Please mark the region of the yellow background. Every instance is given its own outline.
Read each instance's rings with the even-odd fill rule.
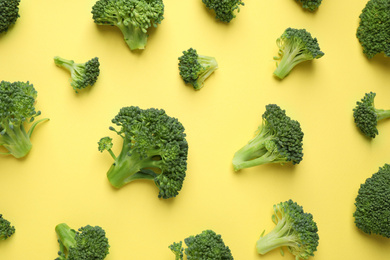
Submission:
[[[390,108],[390,59],[380,56],[367,60],[355,35],[361,11],[366,4],[365,0],[324,1],[316,14],[305,12],[294,0],[246,1],[236,19],[227,25],[216,21],[200,0],[165,0],[165,18],[157,29],[152,30],[145,50],[130,52],[118,28],[94,25],[91,12],[95,0],[22,0],[20,4],[20,18],[8,32],[0,36],[0,80],[15,81],[30,81],[38,91],[37,109],[51,120],[38,126],[32,136],[33,149],[25,159],[0,157],[0,212],[16,226],[15,236],[0,243],[0,260],[56,259],[58,247],[54,226],[64,221],[74,228],[90,224],[105,228],[111,247],[107,260],[121,259],[175,259],[167,246],[209,228],[220,234],[237,260],[294,260],[287,250],[283,259],[277,249],[262,257],[256,253],[255,244],[263,230],[270,231],[274,226],[271,220],[273,204],[292,199],[302,205],[306,211],[312,213],[319,229],[320,242],[314,259],[388,259],[390,252],[390,240],[376,236],[369,236],[356,229],[352,215],[355,209],[354,202],[359,186],[380,167],[389,162],[390,121],[378,124],[379,135],[371,142],[362,136],[353,123],[352,108],[369,91],[377,92],[376,103],[377,108]],[[114,132],[108,130],[111,120],[123,106],[132,106],[164,108],[169,116],[178,117],[185,127],[189,144],[187,176],[182,190],[176,198],[166,200],[158,199],[158,191],[153,182],[139,181],[129,184],[118,190],[112,188],[106,178],[106,173],[112,162],[111,155],[97,151],[97,140],[106,135],[114,136],[114,152],[119,153],[121,142]],[[234,172],[231,163],[232,155],[249,140],[261,122],[261,117],[268,103],[274,103],[285,109],[290,117],[300,122],[305,135],[303,161],[297,166],[264,165]],[[278,51],[275,41],[287,27],[305,28],[317,38],[325,56],[320,59],[298,65],[282,82],[272,76],[275,66],[273,59]],[[213,56],[217,59],[220,68],[207,80],[203,89],[196,91],[185,85],[179,75],[177,58],[189,47],[197,48],[199,54]],[[70,73],[54,65],[53,58],[57,55],[83,63],[96,55],[101,61],[101,76],[91,89],[75,94],[69,82]]]

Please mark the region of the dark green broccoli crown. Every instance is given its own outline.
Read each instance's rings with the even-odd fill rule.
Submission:
[[[322,0],[295,0],[297,1],[301,4],[303,8],[308,10],[312,12],[318,9],[318,8],[321,4]]]
[[[374,104],[374,100],[377,93],[370,92],[365,94],[365,96],[361,100],[356,102],[356,106],[353,110],[353,115],[355,124],[359,128],[362,133],[368,137],[373,138],[378,134],[377,125],[378,118]]]
[[[188,260],[207,260],[211,259],[216,260],[232,260],[234,259],[228,246],[226,246],[220,234],[216,234],[213,230],[206,230],[201,233],[195,236],[191,236],[183,240],[188,247],[184,250]]]
[[[205,56],[201,55],[198,55],[196,49],[191,48],[186,51],[183,51],[183,55],[179,57],[179,68],[180,74],[184,82],[193,86],[194,89],[198,90],[203,87],[204,81],[210,76],[212,72],[218,68],[218,65],[214,57]]]
[[[236,17],[235,12],[235,11],[239,12],[240,10],[240,5],[244,6],[244,3],[240,0],[202,0],[202,1],[206,6],[209,10],[214,10],[216,15],[216,19],[217,19],[223,22],[229,23],[232,19]]]
[[[359,17],[360,17],[360,20],[356,35],[359,41],[363,48],[363,53],[369,58],[373,58],[376,54],[381,53],[385,53],[383,54],[390,57],[390,0],[369,0],[366,5]]]
[[[298,55],[306,54],[308,60],[311,59],[317,59],[323,56],[324,54],[320,49],[317,39],[312,37],[310,33],[304,29],[287,28],[279,39],[279,44],[278,42],[279,47],[282,51],[287,48],[294,49],[299,49]]]
[[[0,214],[0,240],[4,240],[8,238],[14,234],[15,232],[15,227],[11,225],[11,223],[7,220],[3,218],[2,214]]]
[[[294,164],[299,164],[303,157],[303,144],[302,142],[304,134],[302,130],[298,121],[294,120],[287,116],[285,110],[282,110],[278,105],[274,104],[270,104],[266,106],[266,110],[262,116],[263,123],[259,130],[264,131],[273,136],[272,143],[276,145],[278,153],[288,161],[290,161]]]
[[[367,178],[364,184],[361,184],[355,202],[356,210],[353,215],[355,219],[355,224],[359,229],[368,234],[377,234],[390,239],[390,164],[386,164],[382,167],[380,167],[378,172],[373,174],[370,178]]]
[[[171,250],[175,255],[175,260],[183,260],[184,255],[183,254],[184,248],[182,246],[182,241],[178,242],[179,243],[175,242],[173,243],[169,246],[169,250],[170,248]]]
[[[0,33],[5,32],[6,32],[11,25],[15,24],[15,23],[19,16],[19,6],[20,0],[0,0]]]
[[[85,75],[83,83],[84,87],[94,85],[100,73],[100,66],[99,59],[96,57],[90,60],[85,63]]]
[[[112,140],[112,138],[108,137],[103,137],[103,139],[102,137],[98,143],[98,149],[101,153],[102,152],[105,150],[109,150],[111,149],[113,145]]]

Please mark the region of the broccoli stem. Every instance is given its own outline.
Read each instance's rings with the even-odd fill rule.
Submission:
[[[390,110],[379,109],[375,109],[375,110],[377,117],[377,121],[379,121],[385,119],[390,118]]]
[[[118,23],[117,26],[121,31],[124,37],[124,39],[127,44],[131,50],[142,49],[144,49],[147,43],[147,39],[148,37],[147,33],[143,31],[143,29],[136,27],[131,24],[128,24],[127,26],[122,23]]]
[[[11,127],[9,124],[3,124],[4,130],[4,134],[0,134],[0,144],[4,146],[9,152],[11,154],[16,158],[21,158],[27,155],[32,148],[32,144],[30,140],[29,136],[26,132],[22,123],[20,126],[16,125]]]
[[[59,239],[60,245],[66,246],[64,247],[67,249],[68,249],[76,244],[75,235],[76,234],[75,230],[71,229],[67,224],[63,223],[59,224],[54,228]]]
[[[70,71],[74,70],[73,69],[74,62],[73,60],[69,60],[62,58],[58,56],[55,56],[54,59],[55,64],[58,66],[63,67],[69,70]]]
[[[274,75],[281,79],[285,78],[291,71],[298,64],[307,60],[313,59],[313,57],[308,54],[305,54],[303,49],[302,49],[298,47],[293,48],[295,47],[286,46],[285,44],[285,48],[283,50],[283,56],[274,72]]]

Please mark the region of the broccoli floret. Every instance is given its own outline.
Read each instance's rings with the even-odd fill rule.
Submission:
[[[10,27],[11,25],[15,24],[15,23],[20,16],[19,13],[19,6],[20,0],[0,0],[0,33],[6,32]]]
[[[301,7],[312,12],[316,11],[319,7],[321,4],[322,0],[295,0],[298,2],[303,6]]]
[[[359,41],[363,48],[363,52],[369,59],[373,58],[377,54],[382,53],[389,58],[390,54],[390,46],[389,42],[390,34],[390,0],[371,0],[367,2],[365,7],[360,15],[360,20],[356,35]]]
[[[0,81],[0,145],[7,149],[8,153],[0,153],[1,154],[6,155],[10,154],[17,158],[25,157],[32,148],[32,144],[30,140],[31,135],[37,124],[48,119],[47,118],[36,121],[32,124],[26,133],[25,124],[34,121],[35,117],[39,116],[41,112],[35,110],[35,104],[37,96],[37,92],[33,86],[33,85],[28,82],[14,82]]]
[[[198,55],[196,49],[191,48],[186,51],[183,51],[183,55],[179,57],[179,68],[180,74],[185,83],[192,85],[195,90],[198,90],[202,88],[206,79],[218,68],[217,60],[213,57]]]
[[[317,39],[312,37],[311,34],[304,29],[287,28],[282,35],[278,38],[276,42],[279,49],[279,56],[273,58],[280,61],[277,63],[277,67],[274,73],[275,76],[281,79],[285,78],[291,71],[295,66],[302,62],[311,60],[321,58],[324,54],[320,49]]]
[[[354,121],[356,125],[364,135],[370,138],[374,138],[378,133],[377,127],[377,122],[384,119],[390,118],[390,110],[376,109],[374,103],[374,99],[377,93],[369,92],[371,93],[366,93],[364,97],[360,101],[356,102],[356,106],[353,110]]]
[[[181,189],[186,174],[187,162],[188,144],[185,138],[184,127],[177,119],[167,115],[164,110],[152,108],[146,109],[141,109],[135,106],[122,108],[112,121],[112,123],[120,127],[120,131],[110,126],[110,130],[114,131],[123,138],[122,150],[117,158],[111,150],[112,145],[111,140],[105,137],[98,142],[100,151],[108,150],[115,161],[108,171],[107,176],[109,181],[114,187],[119,188],[128,183],[140,179],[153,180],[156,185],[159,189],[159,193],[158,197],[164,199],[175,197]]]
[[[263,255],[272,250],[278,248],[282,249],[281,247],[286,246],[289,250],[296,258],[297,260],[302,259],[306,259],[310,256],[313,256],[319,243],[318,229],[316,223],[313,219],[312,214],[304,212],[302,206],[290,200],[274,205],[274,212],[272,219],[276,225],[272,231],[265,235],[264,236],[265,231],[264,230],[256,244],[256,247],[259,254]]]
[[[105,231],[101,227],[97,226],[92,226],[88,225],[84,227],[79,228],[78,231],[71,229],[66,223],[61,223],[56,226],[55,229],[60,247],[60,251],[58,253],[59,257],[55,259],[58,260],[104,260],[109,253],[109,245],[107,237]]]
[[[100,73],[100,65],[98,57],[93,58],[88,61],[84,63],[76,63],[72,60],[68,60],[57,56],[54,59],[55,64],[60,67],[67,69],[71,74],[71,85],[77,94],[79,90],[80,90],[85,88],[89,86],[93,86],[97,80]]]
[[[233,165],[235,171],[246,168],[269,163],[278,163],[283,164],[290,161],[294,164],[299,164],[303,156],[302,140],[304,135],[298,122],[292,119],[286,115],[285,110],[282,110],[277,104],[270,104],[266,106],[266,110],[262,116],[262,123],[255,133],[255,137],[239,150],[235,154],[233,158]]]
[[[5,240],[11,236],[15,233],[15,227],[11,225],[11,223],[7,220],[3,218],[2,214],[0,214],[0,240]]]
[[[152,26],[156,27],[164,18],[164,5],[162,0],[98,0],[92,8],[93,19],[96,24],[101,25],[109,25],[118,27],[123,34],[125,41],[131,50],[144,49],[147,43],[148,36],[147,31]]]
[[[234,259],[228,246],[226,246],[220,234],[216,234],[213,230],[206,230],[199,234],[194,236],[190,236],[184,239],[184,241],[187,247],[184,251],[186,255],[188,260],[204,260],[208,259],[217,260],[232,260]],[[176,243],[176,242],[169,246],[169,247],[176,256],[176,260],[180,260],[183,259],[183,253],[182,242]]]
[[[382,167],[380,167],[378,172],[374,173],[371,177],[366,179],[365,183],[361,184],[355,202],[356,210],[353,214],[356,226],[365,233],[370,234],[376,234],[390,239],[390,164],[386,164]]]
[[[232,19],[236,17],[235,12],[237,9],[237,13],[240,12],[240,5],[244,6],[244,3],[240,0],[202,0],[202,1],[206,6],[209,9],[214,11],[217,19],[223,22],[229,23]]]

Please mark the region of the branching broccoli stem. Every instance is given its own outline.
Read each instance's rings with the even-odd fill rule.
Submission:
[[[310,256],[313,256],[317,249],[319,238],[317,224],[314,222],[312,214],[304,212],[302,206],[301,206],[291,200],[274,205],[274,212],[272,219],[276,225],[272,231],[265,235],[264,236],[265,231],[264,230],[256,244],[256,247],[259,254],[263,255],[276,248],[287,247],[291,253],[295,256],[297,260],[302,259],[306,259]]]
[[[4,219],[2,214],[0,214],[0,240],[5,240],[12,236],[15,232],[15,227],[11,225],[11,223],[6,219]]]
[[[19,6],[20,0],[0,0],[0,18],[1,16],[0,23],[0,33],[7,32],[11,25],[15,24],[15,23],[20,16],[19,13]]]
[[[57,56],[54,59],[55,64],[60,67],[67,69],[71,74],[71,85],[77,94],[79,90],[80,90],[85,88],[89,86],[93,86],[97,80],[100,73],[100,67],[99,59],[96,57],[84,63],[76,63],[72,60],[68,60]]]
[[[312,37],[311,34],[304,29],[287,28],[282,35],[278,38],[276,42],[279,49],[279,56],[273,58],[278,61],[276,70],[274,71],[274,75],[280,79],[285,78],[291,71],[295,66],[305,61],[321,58],[324,54],[320,49],[317,39]]]

